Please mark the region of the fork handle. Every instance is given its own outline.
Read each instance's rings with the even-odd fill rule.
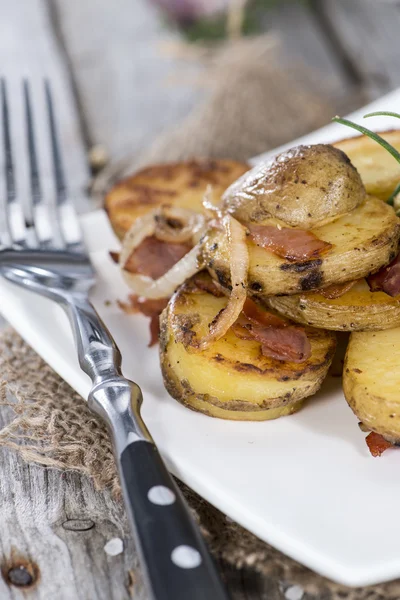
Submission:
[[[139,387],[122,376],[120,368],[121,358],[119,351],[109,332],[86,297],[76,295],[67,297],[64,305],[72,325],[81,368],[91,377],[93,384],[88,400],[89,407],[103,417],[111,430],[126,506],[150,589],[155,600],[229,600],[209,552],[182,496],[164,464],[140,414],[142,395]]]
[[[130,444],[122,453],[120,459],[120,470],[126,504],[135,528],[144,564],[147,566],[147,575],[152,587],[154,597],[158,600],[227,600],[228,596],[224,590],[212,559],[177,486],[168,472],[154,444],[147,441],[137,441]]]

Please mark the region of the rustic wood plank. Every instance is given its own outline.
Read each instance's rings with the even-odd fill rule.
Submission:
[[[370,100],[374,99],[400,85],[400,66],[398,58],[398,47],[397,40],[400,23],[400,7],[398,3],[392,2],[376,2],[372,0],[318,0],[315,4],[318,9],[327,34],[342,46],[342,51],[346,54],[354,72],[358,73]]]
[[[129,600],[131,587],[135,578],[135,599],[141,600],[145,597],[131,541],[125,534],[127,530],[122,506],[111,498],[110,493],[98,493],[87,478],[74,473],[62,473],[56,470],[24,463],[16,453],[2,449],[0,453],[1,476],[0,481],[1,514],[0,523],[0,565],[3,576],[0,580],[0,597],[5,600],[21,600],[29,590],[29,598],[36,600],[46,600],[50,598],[88,600]],[[34,574],[32,587],[19,587],[11,584],[8,573],[20,566]],[[124,544],[124,551],[116,556],[109,556],[103,548],[111,538],[121,538]],[[5,414],[2,410],[0,425],[4,424]]]
[[[154,5],[146,0],[120,0],[116,3],[105,0],[70,0],[66,2],[55,0],[60,27],[69,55],[92,142],[105,144],[113,158],[128,152],[138,151],[164,129],[189,112],[199,94],[182,81],[177,85],[169,83],[169,78],[176,74],[175,59],[168,57],[162,46],[177,40],[177,36],[169,31],[161,20]]]
[[[306,2],[294,2],[290,0],[286,2],[280,2],[272,9],[264,12],[260,17],[263,23],[263,29],[278,33],[282,48],[291,64],[301,62],[320,73],[326,81],[327,77],[332,86],[337,86],[347,81],[347,74],[331,45],[327,42],[326,37],[314,12]]]
[[[198,72],[195,66],[191,69],[181,63],[177,58],[167,57],[162,49],[166,44],[177,40],[177,36],[166,28],[154,6],[149,0],[119,0],[113,3],[106,0],[52,0],[57,8],[60,31],[66,47],[88,126],[89,136],[92,142],[101,142],[108,148],[112,159],[128,154],[132,154],[147,146],[163,131],[184,118],[195,104],[203,97],[204,89],[195,86],[185,85],[185,75],[194,76]],[[340,90],[343,82],[343,71],[318,30],[318,24],[313,14],[305,4],[288,2],[260,16],[266,30],[276,32],[281,39],[287,55],[303,62],[328,76],[333,86]]]

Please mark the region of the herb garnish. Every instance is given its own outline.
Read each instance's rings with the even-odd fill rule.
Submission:
[[[346,119],[337,116],[332,119],[335,122],[345,125],[354,129],[374,140],[390,153],[400,165],[400,152],[378,134],[363,126]],[[385,111],[377,111],[364,115],[364,119],[375,116],[390,116],[400,119],[400,114],[395,112]],[[400,192],[400,183],[399,183],[390,197],[387,201],[388,204],[393,206],[395,198]]]

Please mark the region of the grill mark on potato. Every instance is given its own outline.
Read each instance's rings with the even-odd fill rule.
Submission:
[[[250,363],[235,362],[229,361],[225,361],[227,362],[231,362],[231,364],[233,364],[234,371],[235,370],[239,372],[254,372],[262,374],[266,372],[266,371],[255,365]]]
[[[196,314],[174,314],[174,321],[173,325],[175,334],[175,338],[176,342],[183,344],[186,349],[189,346],[194,346],[194,338],[196,337],[196,333],[193,329],[194,326],[200,322],[200,315]]]
[[[255,281],[250,284],[251,291],[252,290],[256,292],[261,292],[263,291],[263,287],[259,282]]]
[[[280,266],[280,270],[292,272],[300,273],[314,269],[322,265],[322,259],[316,259],[298,263],[285,263]]]
[[[232,290],[232,285],[231,287],[229,276],[222,270],[218,268],[215,268],[215,273],[219,283],[225,288],[231,290]],[[211,265],[210,268],[212,268]]]
[[[300,280],[300,287],[302,291],[308,291],[317,288],[322,287],[323,279],[322,273],[320,270],[311,272],[305,277]]]

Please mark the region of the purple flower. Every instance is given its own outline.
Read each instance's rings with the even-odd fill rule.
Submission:
[[[211,16],[226,10],[231,0],[153,0],[153,2],[166,11],[174,19],[181,23],[185,23],[192,22],[200,18]]]

